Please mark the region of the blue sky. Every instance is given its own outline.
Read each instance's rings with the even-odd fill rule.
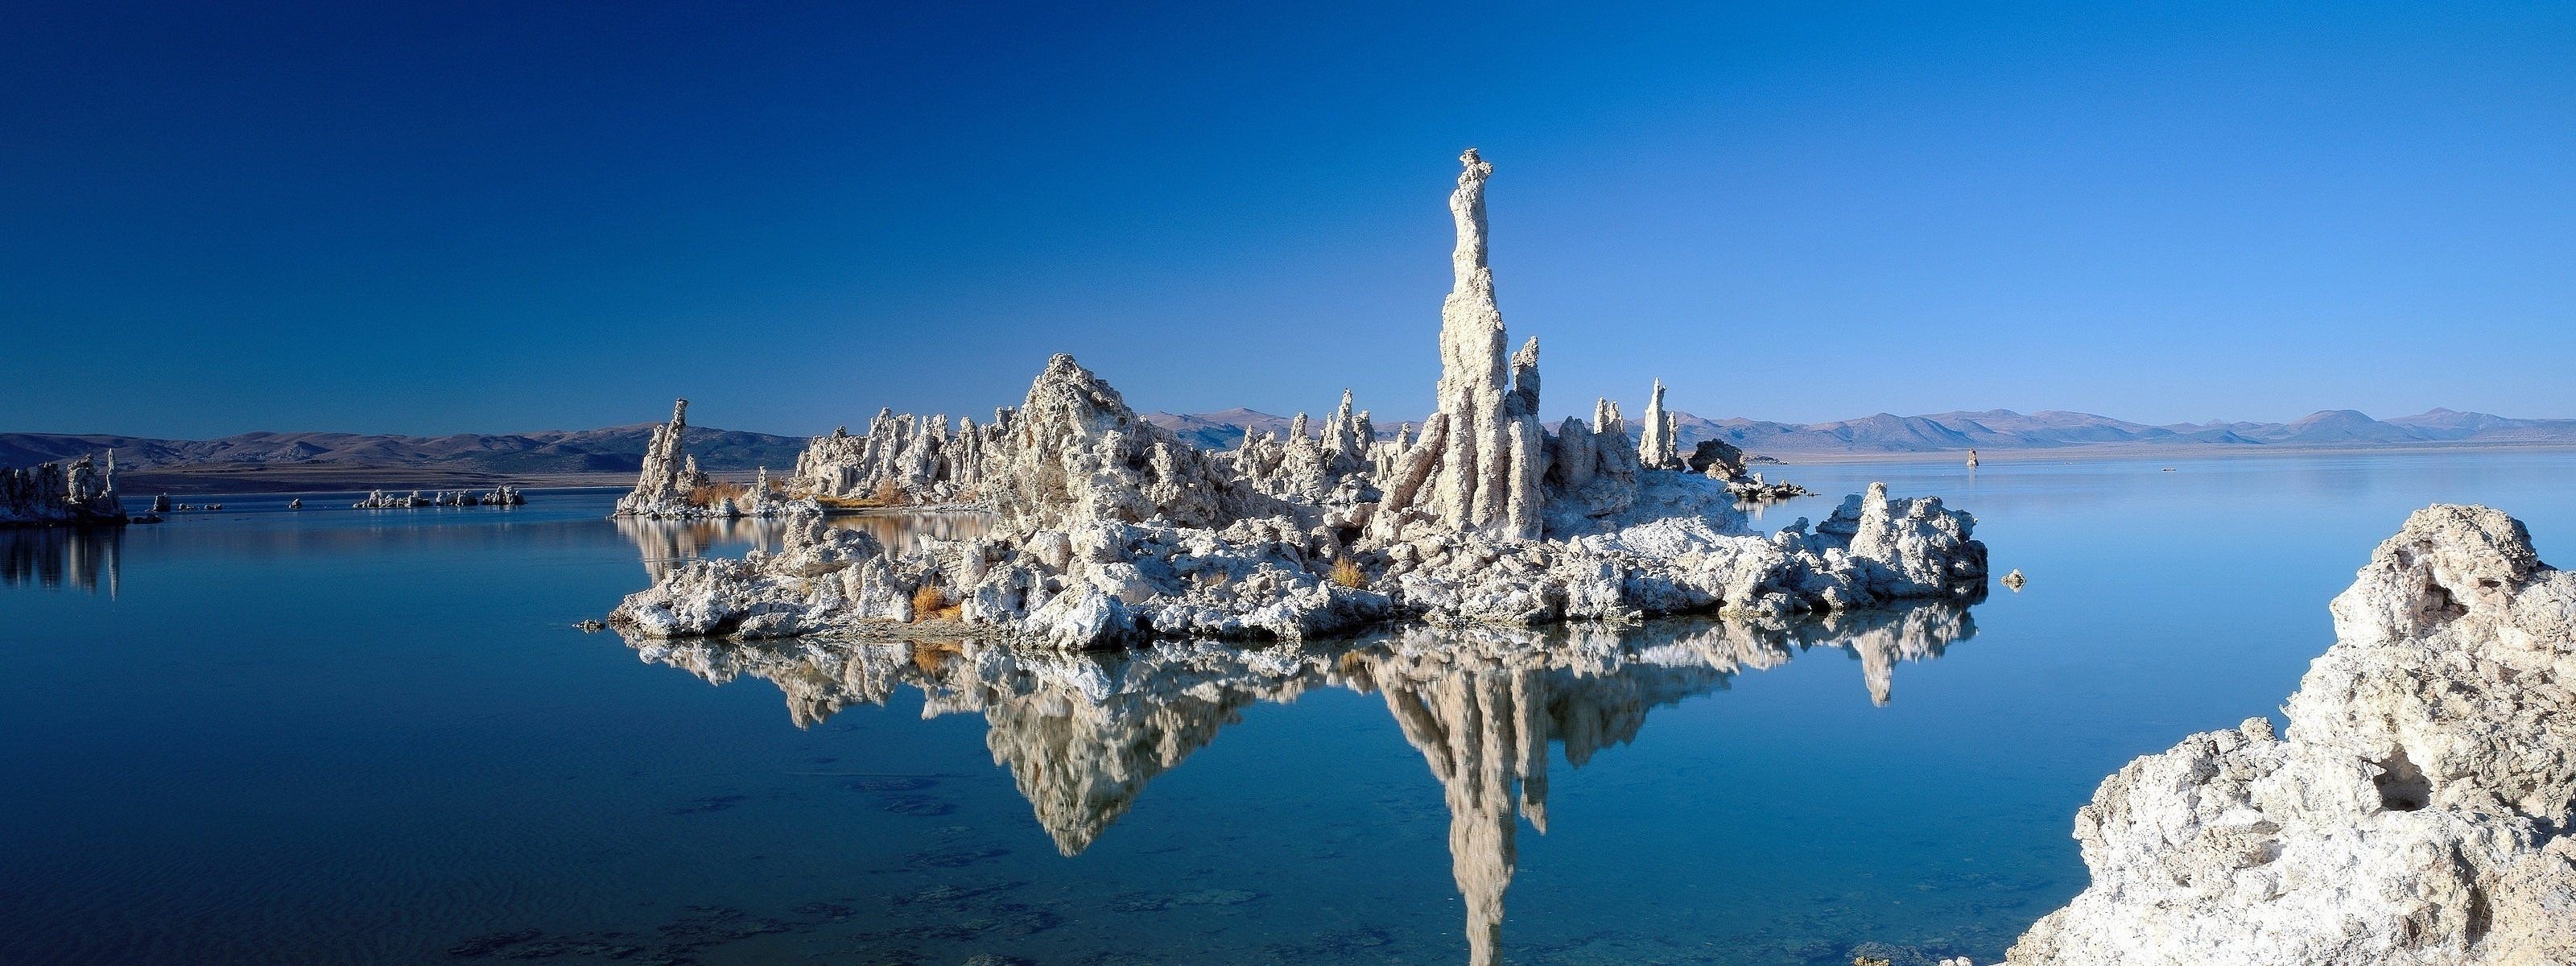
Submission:
[[[1540,336],[1548,411],[1572,414],[1603,393],[1637,407],[1655,376],[1692,413],[1794,420],[1996,407],[2077,409],[2148,421],[2288,418],[2335,406],[2394,416],[2439,405],[2530,416],[2576,415],[2576,8],[2565,5],[1894,5],[1176,4],[1167,6],[523,4],[6,4],[0,13],[0,429],[203,436],[266,428],[428,433],[582,427],[659,419],[676,394],[708,425],[813,434],[892,408],[980,415],[1017,400],[1051,351],[1071,351],[1143,409],[1328,409],[1346,385],[1383,418],[1430,410],[1456,153],[1472,143],[1498,166],[1489,193],[1498,297],[1515,337]]]

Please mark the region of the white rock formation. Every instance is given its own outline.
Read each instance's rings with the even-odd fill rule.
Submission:
[[[1219,528],[1247,518],[1288,512],[1286,505],[1258,491],[1218,458],[1183,443],[1169,431],[1145,421],[1127,407],[1118,392],[1078,365],[1072,356],[1058,353],[1034,382],[1014,423],[1016,438],[985,487],[1002,528],[1019,531],[1060,530],[1086,523],[1163,521],[1180,527]]]
[[[1439,344],[1442,363],[1437,420],[1447,425],[1430,460],[1429,491],[1411,495],[1434,517],[1453,530],[1528,540],[1540,536],[1539,479],[1545,465],[1537,416],[1537,342],[1533,338],[1516,354],[1509,353],[1506,331],[1496,301],[1487,255],[1484,185],[1493,168],[1470,147],[1460,158],[1464,168],[1449,203],[1458,235],[1453,255],[1453,289],[1444,304]],[[1379,511],[1394,516],[1414,510],[1414,502],[1392,499]]]
[[[1652,388],[1639,443],[1639,459],[1641,467],[1648,469],[1668,470],[1683,469],[1683,464],[1678,452],[1678,437],[1677,416],[1667,411],[1664,406],[1665,387],[1658,378]]]
[[[611,516],[656,519],[693,519],[747,517],[782,517],[820,514],[820,506],[812,499],[793,497],[773,492],[763,468],[757,487],[719,482],[700,470],[694,458],[683,451],[687,399],[677,399],[671,421],[657,428],[650,437],[635,489],[618,501]]]
[[[894,414],[890,409],[879,411],[864,435],[852,436],[844,429],[812,440],[785,484],[791,495],[884,505],[959,505],[980,503],[987,462],[997,461],[1011,434],[1012,409],[997,409],[991,422],[980,426],[968,417],[952,428],[945,414],[927,417]]]
[[[68,463],[46,463],[27,468],[0,468],[0,526],[60,526],[119,525],[129,522],[114,484],[115,463],[112,449],[106,455],[104,466],[86,456]]]
[[[1363,501],[1373,502],[1378,499],[1373,480],[1402,453],[1403,439],[1391,445],[1377,443],[1368,411],[1354,411],[1351,392],[1346,389],[1334,414],[1325,421],[1318,435],[1310,435],[1306,415],[1297,414],[1286,437],[1247,432],[1238,449],[1229,455],[1234,471],[1264,493],[1345,510]],[[1349,483],[1348,492],[1336,493]]]
[[[1600,399],[1590,426],[1570,420],[1554,439],[1539,426],[1536,340],[1509,356],[1485,258],[1483,183],[1492,168],[1470,151],[1450,205],[1456,226],[1455,287],[1442,312],[1440,407],[1409,442],[1370,447],[1371,426],[1347,395],[1318,435],[1301,414],[1285,440],[1258,436],[1223,457],[1203,453],[1131,412],[1117,392],[1066,355],[1055,356],[996,436],[978,445],[975,484],[998,518],[987,539],[897,554],[859,578],[856,555],[843,572],[781,571],[779,558],[684,566],[621,606],[613,621],[652,636],[801,633],[911,617],[905,595],[934,592],[959,604],[964,622],[989,634],[1078,648],[1161,637],[1306,637],[1396,617],[1508,625],[1702,611],[1771,616],[1983,592],[1986,551],[1972,537],[1973,519],[1932,499],[1896,500],[1875,486],[1818,528],[1756,534],[1735,506],[1734,483],[1683,469],[1659,397],[1650,406],[1659,468],[1647,469],[1615,403]],[[662,499],[681,484],[661,482],[677,446],[660,437],[633,500]],[[888,434],[893,453],[928,452],[901,444],[913,428]]]
[[[2438,505],[2416,512],[2331,605],[2338,641],[2316,660],[2287,705],[2287,737],[2276,737],[2269,718],[2192,736],[2168,752],[2139,758],[2107,780],[2077,816],[2075,833],[2094,881],[2073,903],[2039,920],[2007,955],[2014,964],[2190,964],[2530,966],[2576,962],[2576,778],[2576,697],[2564,684],[2576,675],[2576,576],[2541,564],[2521,523],[2484,507]]]

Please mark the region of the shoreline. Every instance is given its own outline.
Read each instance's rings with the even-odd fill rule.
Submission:
[[[2370,456],[2514,452],[2576,453],[2576,443],[2545,442],[2517,443],[2428,441],[2344,446],[2210,445],[2199,447],[2117,444],[2081,446],[1976,450],[1983,468],[1997,464],[2046,462],[2052,463],[2172,460],[2178,462],[2292,456]],[[1963,463],[1969,450],[1887,452],[1797,451],[1758,451],[1758,455],[1779,459],[1782,467],[1874,463]]]

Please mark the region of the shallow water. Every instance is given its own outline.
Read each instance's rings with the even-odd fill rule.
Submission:
[[[775,528],[621,526],[602,519],[613,493],[536,491],[525,508],[282,512],[283,496],[100,537],[0,532],[0,619],[15,643],[0,695],[0,963],[962,962],[979,953],[1036,962],[1172,962],[1849,963],[1853,949],[1988,958],[2084,883],[2069,823],[2100,778],[2131,757],[2275,709],[2332,636],[2324,605],[2410,509],[2435,500],[2488,502],[2525,519],[2546,559],[2576,559],[2575,453],[2447,453],[2059,462],[1993,453],[1974,475],[1950,462],[1769,467],[1828,496],[1765,508],[1762,526],[1822,516],[1872,478],[1976,512],[1998,572],[2018,566],[2032,582],[1959,612],[1926,609],[1783,628],[1686,621],[1542,636],[1394,634],[1293,648],[1176,647],[1117,657],[1038,659],[980,647],[644,646],[574,630],[677,556],[739,553]],[[948,516],[918,528],[955,536],[976,522]],[[912,533],[874,519],[881,540]]]

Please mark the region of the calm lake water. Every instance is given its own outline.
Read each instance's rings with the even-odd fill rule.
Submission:
[[[0,693],[0,963],[967,963],[1629,963],[1844,964],[1853,954],[1996,957],[2022,928],[2084,885],[2070,820],[2101,778],[2132,757],[2276,708],[2332,636],[2325,604],[2410,510],[2432,501],[2487,502],[2526,520],[2546,560],[2576,560],[2576,453],[2446,453],[2058,462],[1994,453],[1974,475],[1950,462],[1769,467],[1826,495],[1767,508],[1762,526],[1815,518],[1873,478],[1974,511],[1998,573],[2018,566],[2031,583],[1976,604],[1770,629],[1703,621],[1542,635],[1410,633],[1282,648],[1176,647],[1117,657],[1038,657],[972,646],[643,646],[576,630],[677,557],[742,553],[764,528],[612,524],[609,492],[539,491],[520,509],[283,512],[280,499],[228,498],[226,510],[100,537],[0,532],[0,620],[13,642]],[[973,533],[973,517],[867,521],[884,538]]]

